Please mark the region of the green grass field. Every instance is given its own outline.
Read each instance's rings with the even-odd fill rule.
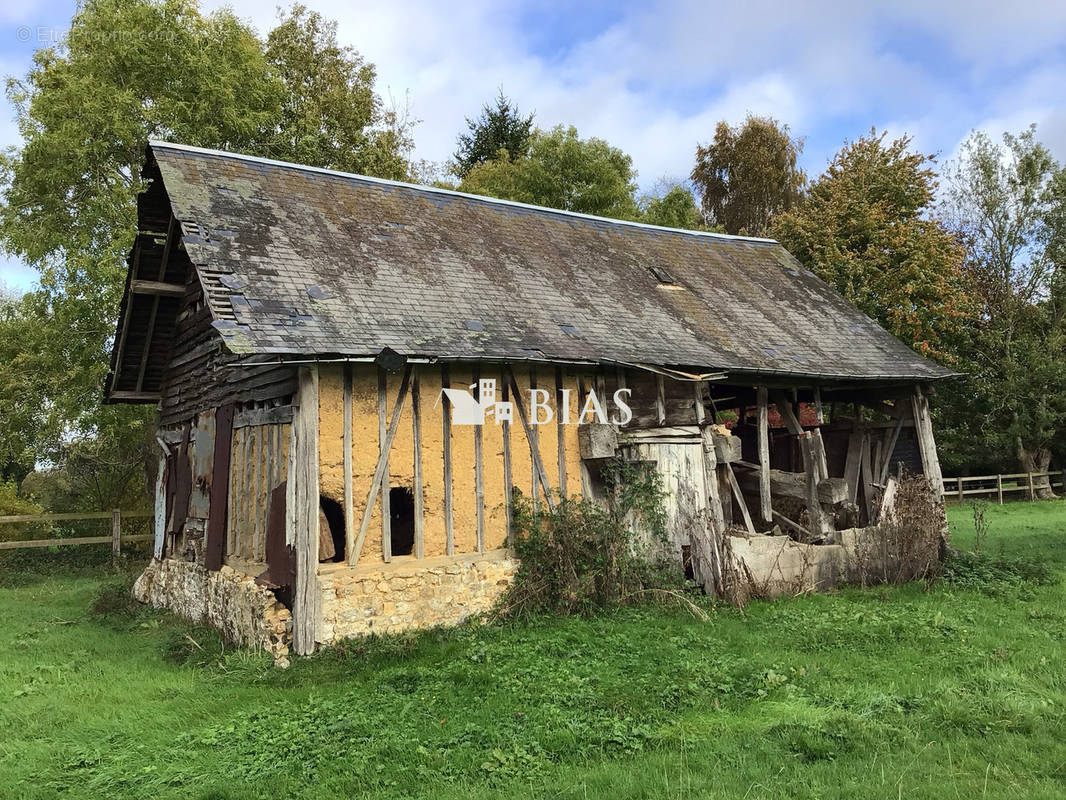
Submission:
[[[550,619],[522,625],[484,626],[355,643],[275,671],[264,656],[223,649],[214,634],[185,626],[166,614],[125,608],[118,577],[101,569],[0,570],[0,798],[143,798],[375,797],[732,798],[1060,798],[1066,795],[1066,529],[1066,502],[986,506],[988,557],[935,584],[861,590],[751,604],[744,612],[708,606],[710,621],[700,621],[680,610],[633,608],[593,619]],[[972,547],[974,530],[969,506],[950,509],[955,545]],[[1004,567],[998,553],[1051,568],[1050,584],[1035,567]]]

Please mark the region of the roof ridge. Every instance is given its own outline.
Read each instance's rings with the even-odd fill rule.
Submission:
[[[150,139],[148,145],[153,148],[160,147],[195,153],[229,158],[316,173],[356,179],[378,184],[474,200],[488,204],[522,208],[552,214],[633,227],[708,238],[765,244],[779,244],[775,239],[684,229],[600,216],[536,205],[425,185],[387,179],[330,169],[222,150],[212,149],[154,139]]]

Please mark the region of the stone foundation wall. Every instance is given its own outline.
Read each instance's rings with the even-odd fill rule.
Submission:
[[[769,597],[815,591],[825,591],[845,583],[861,581],[863,569],[876,569],[869,545],[876,533],[877,528],[856,528],[839,531],[835,534],[839,544],[806,544],[797,542],[785,535],[729,536],[729,542],[732,559],[740,574],[749,584],[748,589],[755,596]],[[865,554],[866,563],[861,563],[859,549]]]
[[[133,589],[133,598],[158,608],[166,608],[193,622],[215,627],[229,640],[241,645],[266,648],[280,666],[287,666],[292,633],[292,613],[281,604],[269,590],[256,584],[253,577],[226,566],[217,571],[208,571],[199,564],[171,559],[153,559],[135,583]]]
[[[327,567],[318,577],[322,601],[322,612],[316,638],[319,643],[331,643],[340,639],[373,633],[384,634],[437,626],[458,624],[470,616],[489,611],[513,581],[519,563],[505,549],[488,553],[407,561],[399,560],[373,567]]]

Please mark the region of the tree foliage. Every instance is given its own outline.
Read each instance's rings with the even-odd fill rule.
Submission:
[[[273,75],[279,78],[283,87],[277,129],[268,148],[272,157],[299,163],[400,180],[409,177],[407,156],[413,145],[410,134],[410,123],[396,110],[387,108],[374,90],[376,70],[353,49],[337,42],[336,23],[297,3],[268,35],[265,54]]]
[[[57,449],[65,437],[93,433],[102,419],[114,418],[116,432],[147,418],[143,408],[101,409],[100,397],[125,274],[125,255],[133,239],[144,146],[149,138],[300,160],[310,164],[402,177],[410,129],[388,113],[373,92],[374,70],[356,52],[338,46],[332,24],[296,5],[265,42],[228,10],[202,15],[194,0],[89,0],[78,9],[65,41],[37,52],[28,75],[7,80],[7,94],[15,108],[23,146],[0,157],[0,247],[40,270],[40,290],[3,319],[0,345],[9,357],[34,368],[32,375],[9,369],[0,373],[0,396],[20,396],[22,412],[0,419],[0,451],[6,459],[26,441],[38,452]],[[21,423],[27,420],[32,432],[23,437]]]
[[[707,222],[731,234],[762,235],[769,227],[775,215],[790,209],[798,202],[806,182],[806,175],[796,164],[803,147],[803,140],[791,138],[789,128],[770,118],[749,115],[741,127],[733,127],[724,122],[718,122],[713,142],[697,147],[696,162],[691,177],[702,199],[702,206]]]
[[[871,133],[846,145],[812,186],[800,206],[777,217],[771,232],[800,261],[897,336],[925,355],[951,360],[953,344],[969,318],[972,306],[962,268],[964,253],[956,237],[934,216],[934,197],[938,186],[933,157],[911,152],[907,135],[886,143],[886,134]]]
[[[498,159],[503,151],[511,161],[523,159],[528,155],[534,134],[533,124],[534,114],[523,115],[512,101],[501,90],[495,100],[495,105],[485,104],[476,119],[466,118],[468,132],[459,134],[453,159],[452,172],[462,180],[477,166]]]
[[[483,163],[470,171],[458,187],[463,191],[571,211],[624,219],[637,218],[635,174],[630,156],[599,138],[581,139],[575,127],[556,126],[551,131],[536,131],[527,157],[514,159],[507,155]]]
[[[681,229],[700,230],[706,227],[702,223],[700,210],[691,191],[679,184],[674,184],[660,194],[643,197],[639,205],[641,213],[640,220],[648,224]]]
[[[1013,454],[1025,471],[1045,471],[1053,451],[1066,452],[1066,398],[1062,391],[1066,360],[1066,174],[1036,137],[1034,125],[1019,135],[1005,134],[1001,145],[977,131],[967,139],[950,171],[949,201],[952,221],[967,246],[966,272],[980,306],[977,319],[960,347],[960,358],[970,377],[961,391],[946,397],[945,432],[951,450],[973,459],[992,452],[1003,463]]]

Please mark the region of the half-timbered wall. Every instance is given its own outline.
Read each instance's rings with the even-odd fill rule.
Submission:
[[[543,481],[534,481],[541,470],[553,497],[581,493],[581,469],[576,425],[559,423],[561,389],[569,389],[569,420],[577,421],[580,397],[579,376],[560,369],[515,367],[513,375],[528,420],[530,388],[547,389],[553,422],[531,427],[528,436],[517,408],[512,423],[497,424],[492,418],[483,426],[452,425],[441,387],[466,388],[481,378],[497,378],[497,399],[513,399],[508,370],[497,365],[484,368],[468,365],[412,365],[381,488],[371,496],[372,481],[404,381],[403,372],[387,373],[372,364],[320,367],[319,396],[320,493],[344,505],[346,482],[350,486],[352,527],[347,536],[354,549],[370,497],[370,510],[358,564],[391,560],[389,528],[382,520],[393,511],[386,507],[390,489],[409,489],[415,499],[416,543],[411,555],[424,557],[490,551],[507,545],[509,484],[541,503],[547,502]],[[350,369],[350,409],[345,413],[345,369]],[[349,464],[345,459],[346,419],[351,443]]]
[[[239,561],[262,563],[266,556],[266,535],[270,497],[272,490],[286,480],[290,442],[290,422],[276,422],[236,427],[233,432],[229,481],[229,506],[226,554],[227,562]]]

